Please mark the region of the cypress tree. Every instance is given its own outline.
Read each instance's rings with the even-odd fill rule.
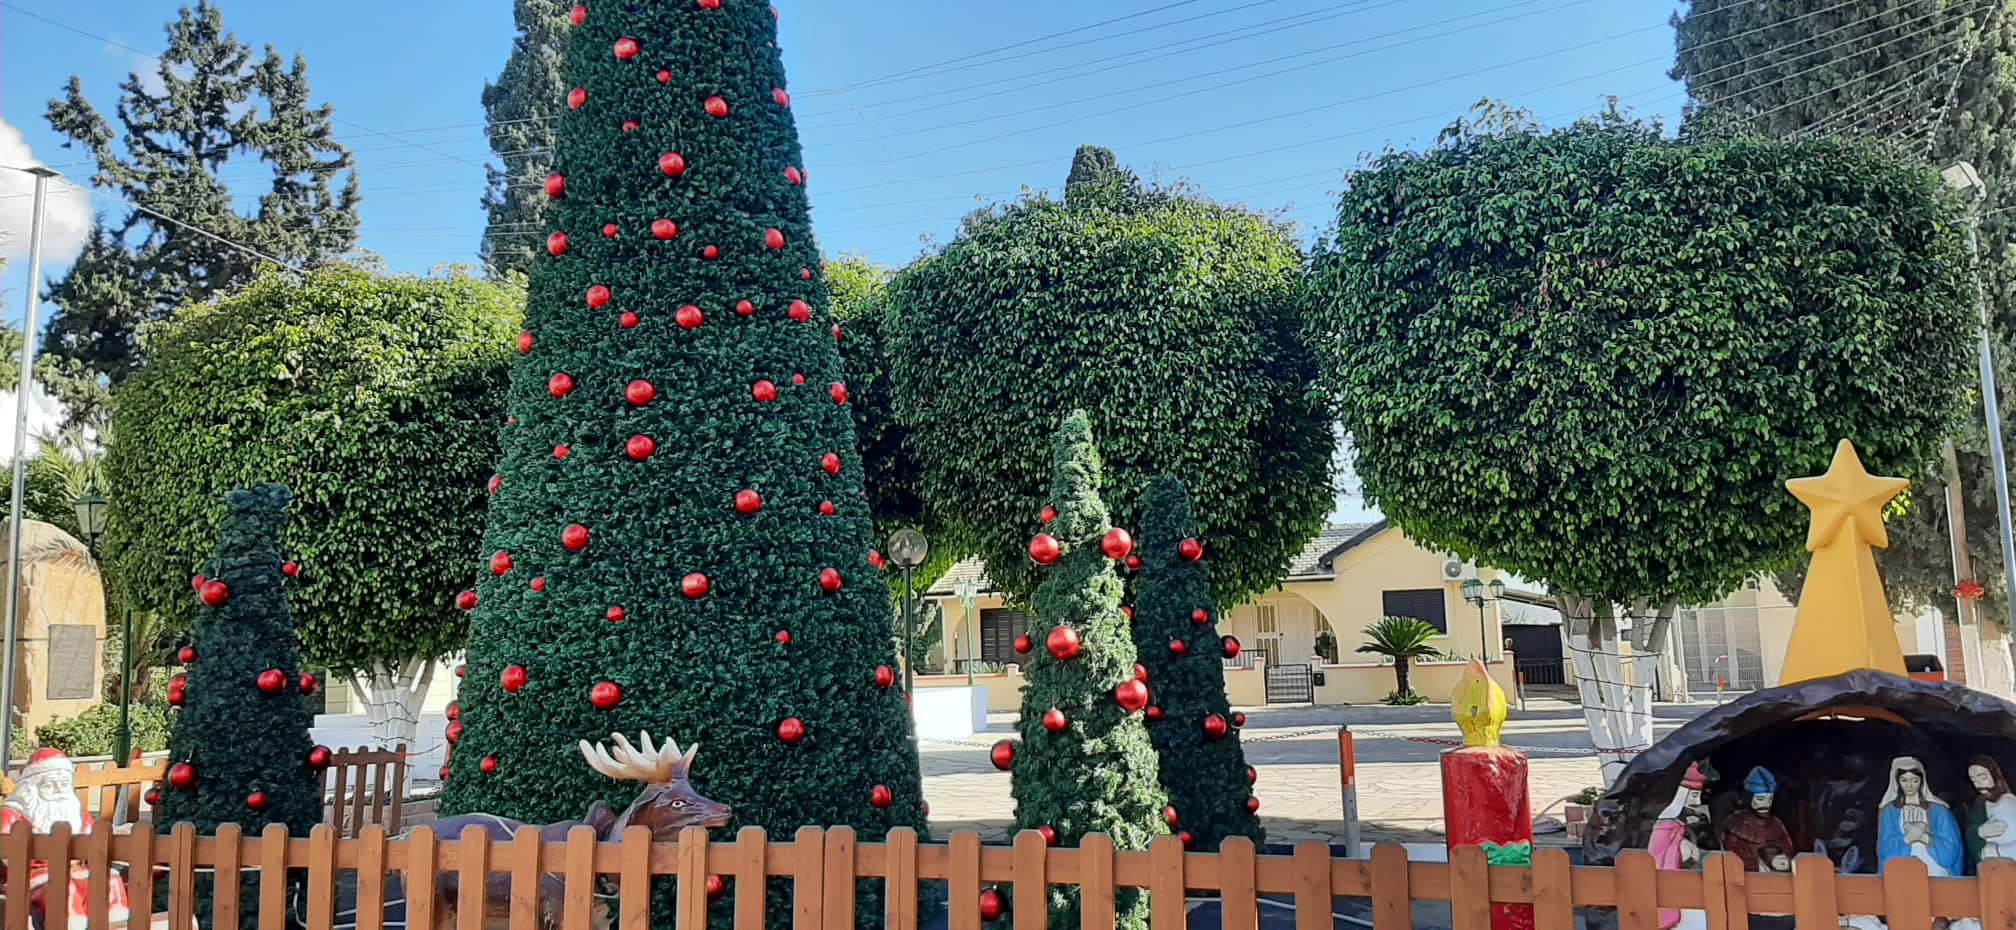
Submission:
[[[887,593],[872,567],[871,526],[836,337],[809,223],[800,149],[770,7],[750,0],[577,6],[563,74],[569,106],[558,123],[544,250],[533,267],[481,567],[481,585],[460,599],[475,610],[445,808],[543,822],[580,817],[596,799],[624,806],[639,789],[601,777],[580,762],[577,741],[643,731],[708,747],[690,778],[696,790],[735,809],[732,829],[758,825],[781,837],[805,824],[848,825],[875,839],[897,826],[923,827],[921,779],[891,641]],[[773,894],[773,922],[786,921],[789,896]],[[873,920],[881,905],[864,900],[858,913]]]
[[[121,83],[117,130],[92,106],[74,75],[61,98],[50,101],[45,116],[68,147],[82,147],[97,165],[91,183],[138,205],[175,218],[182,226],[136,208],[96,231],[76,264],[48,289],[48,297],[57,307],[44,338],[47,352],[79,360],[115,384],[143,362],[136,335],[142,325],[250,281],[262,261],[221,238],[298,265],[331,261],[355,247],[359,196],[351,153],[332,138],[330,106],[312,104],[303,57],[285,61],[270,47],[255,61],[251,47],[226,30],[216,4],[202,0],[167,25],[168,45],[146,82],[134,75]],[[232,190],[219,179],[224,167],[257,164],[269,175],[258,191]]]
[[[1993,246],[2016,237],[2016,125],[2006,117],[2016,110],[2016,74],[2005,66],[2016,54],[2016,1],[1949,3],[1938,0],[1899,0],[1883,4],[1840,4],[1831,0],[1794,0],[1764,4],[1730,0],[1691,0],[1675,19],[1678,54],[1670,76],[1685,83],[1692,101],[1691,126],[1738,126],[1774,137],[1819,133],[1887,139],[1938,169],[1964,159],[1974,165],[1986,184],[1979,207],[1983,270],[1998,358],[2016,351],[2016,252]],[[1946,467],[1934,467],[1889,525],[1890,546],[1876,554],[1892,602],[1903,608],[1954,605],[1950,528],[1940,490],[1950,479]],[[1977,413],[1957,440],[1956,461],[1975,579],[1985,587],[1980,614],[2000,624],[2006,610],[1994,480],[1983,420]],[[2016,386],[2007,376],[1998,381],[2006,425],[2016,404]],[[1797,597],[1802,568],[1780,574],[1780,590]]]
[[[1215,852],[1223,838],[1240,834],[1261,843],[1265,837],[1255,814],[1258,802],[1252,794],[1253,771],[1246,763],[1238,732],[1238,720],[1228,703],[1221,655],[1237,655],[1237,640],[1217,633],[1218,616],[1201,563],[1203,551],[1184,484],[1172,475],[1154,479],[1144,496],[1138,553],[1142,564],[1135,583],[1134,636],[1160,718],[1148,728],[1161,761],[1161,784],[1168,793],[1172,826],[1191,835],[1193,848]],[[1183,643],[1180,653],[1170,644]],[[1206,724],[1214,716],[1221,724]]]
[[[556,0],[515,0],[513,7],[516,30],[510,55],[497,80],[486,83],[482,95],[488,142],[499,164],[485,166],[487,184],[482,200],[487,215],[480,260],[492,275],[529,274],[546,232],[545,219],[548,199],[542,190],[543,179],[552,160],[556,123],[565,110],[565,90],[560,73],[570,31],[569,4]]]
[[[1100,463],[1087,414],[1079,410],[1066,417],[1055,434],[1050,507],[1056,515],[1030,543],[1030,554],[1044,570],[1032,602],[1041,625],[1032,648],[1011,767],[1017,829],[1042,831],[1055,845],[1075,848],[1086,834],[1106,834],[1120,850],[1142,850],[1156,837],[1167,833],[1160,813],[1165,796],[1157,782],[1157,758],[1144,722],[1148,691],[1137,672],[1135,647],[1120,605],[1123,587],[1112,562],[1129,554],[1131,543],[1124,531],[1112,529],[1100,492]],[[1116,928],[1145,928],[1148,900],[1139,890],[1121,890],[1116,897]],[[1050,887],[1051,926],[1071,927],[1079,925],[1078,897],[1073,886]]]
[[[302,698],[319,687],[313,675],[301,671],[299,644],[284,591],[296,569],[282,558],[279,541],[288,521],[285,511],[291,496],[284,487],[269,484],[229,493],[215,553],[195,580],[195,596],[204,604],[195,621],[193,643],[180,658],[188,670],[170,684],[169,702],[181,706],[171,733],[166,781],[155,796],[155,830],[165,836],[179,823],[192,822],[200,834],[213,835],[221,823],[239,824],[246,835],[258,835],[268,824],[283,824],[294,837],[305,837],[322,819],[321,769],[328,763],[328,750],[313,746],[308,732],[313,718]],[[242,876],[240,923],[249,929],[257,922],[260,874],[248,872]],[[211,878],[198,876],[198,922],[210,927]],[[298,914],[299,879],[290,879],[289,899]]]

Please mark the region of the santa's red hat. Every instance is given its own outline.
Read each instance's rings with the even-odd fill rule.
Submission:
[[[26,782],[41,776],[58,771],[70,772],[74,770],[74,765],[64,752],[56,749],[45,747],[34,752],[18,777],[20,781]]]

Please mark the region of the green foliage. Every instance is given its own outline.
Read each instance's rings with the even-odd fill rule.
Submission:
[[[105,546],[124,572],[138,609],[160,611],[170,629],[186,629],[194,610],[186,584],[217,525],[216,500],[226,489],[272,476],[287,479],[298,499],[286,548],[303,568],[294,606],[312,661],[340,673],[449,653],[463,642],[467,619],[452,607],[455,594],[466,586],[483,523],[485,481],[495,463],[508,344],[519,320],[519,295],[511,289],[460,275],[448,278],[376,277],[354,269],[330,268],[302,277],[271,273],[231,297],[185,311],[151,338],[152,363],[118,390],[113,447],[105,460],[114,519]]]
[[[1178,555],[1179,543],[1197,534],[1183,482],[1167,475],[1151,483],[1142,506],[1142,523],[1135,550],[1142,562],[1135,588],[1133,638],[1161,719],[1148,727],[1160,760],[1161,783],[1178,815],[1178,827],[1192,833],[1194,850],[1215,851],[1225,837],[1238,835],[1265,842],[1257,817],[1245,807],[1252,794],[1237,727],[1229,727],[1224,738],[1207,739],[1201,723],[1211,713],[1232,720],[1225,684],[1217,608],[1210,602],[1204,561],[1186,561]],[[1172,655],[1168,645],[1179,640],[1186,646],[1183,656]],[[1205,623],[1195,622],[1194,611],[1205,610]]]
[[[1413,706],[1428,702],[1427,697],[1411,690],[1396,690],[1382,698],[1382,703],[1392,706]]]
[[[1386,697],[1385,704],[1419,704],[1423,699],[1412,691],[1409,680],[1412,662],[1417,659],[1437,658],[1442,654],[1431,640],[1443,634],[1433,626],[1417,618],[1388,616],[1363,629],[1367,640],[1355,649],[1357,653],[1379,655],[1394,661],[1397,689]]]
[[[114,752],[120,717],[118,705],[109,703],[98,705],[78,716],[48,723],[34,729],[36,744],[41,747],[58,749],[73,757],[111,756]],[[151,753],[168,747],[169,719],[162,709],[145,703],[135,703],[129,707],[133,749]]]
[[[511,52],[497,80],[486,83],[481,96],[489,145],[499,164],[485,164],[486,188],[481,201],[488,215],[481,250],[482,263],[493,275],[528,274],[548,232],[543,181],[552,161],[557,121],[565,111],[566,89],[560,74],[570,32],[569,11],[573,4],[550,0],[513,0],[515,31]]]
[[[1301,257],[1289,232],[1263,217],[1173,190],[1141,191],[1130,179],[1094,175],[1060,202],[1038,195],[969,216],[951,245],[900,273],[891,287],[897,326],[891,345],[896,410],[910,431],[905,444],[916,461],[925,520],[985,559],[992,579],[1017,599],[1027,599],[1040,579],[1022,551],[1043,506],[1044,464],[1026,450],[1041,447],[1057,419],[1071,409],[1087,410],[1094,424],[1116,523],[1137,526],[1142,492],[1158,474],[1177,474],[1188,486],[1212,560],[1209,575],[1214,602],[1233,603],[1274,585],[1335,504],[1328,475],[1333,439],[1327,416],[1309,394],[1315,363],[1298,339],[1293,281]]]
[[[1044,529],[1059,541],[1063,555],[1044,570],[1032,604],[1041,626],[1029,634],[1038,643],[1027,664],[1018,729],[1020,744],[1011,771],[1017,830],[1053,829],[1058,847],[1076,847],[1087,834],[1106,834],[1119,850],[1143,850],[1156,837],[1168,833],[1159,813],[1165,798],[1158,780],[1158,758],[1140,711],[1128,712],[1115,703],[1114,688],[1133,679],[1137,653],[1120,606],[1123,585],[1100,543],[1112,524],[1100,495],[1101,465],[1087,414],[1075,410],[1054,432],[1050,494],[1058,517]],[[1115,896],[1116,929],[1142,930],[1148,922],[1147,896],[1138,889],[1121,889]],[[1050,925],[1069,928],[1080,923],[1075,887],[1050,886]],[[1080,652],[1074,657],[1058,660],[1045,649],[1046,636],[1058,627],[1076,631]],[[1067,727],[1053,734],[1044,726],[1043,717],[1053,709],[1063,712]]]
[[[1312,260],[1308,323],[1369,499],[1418,542],[1606,603],[1707,601],[1800,554],[1806,515],[1780,482],[1824,470],[1837,439],[1852,437],[1875,472],[1914,474],[1960,416],[1973,325],[1962,231],[1934,176],[1872,147],[1832,141],[1666,141],[1653,127],[1610,118],[1551,132],[1458,133],[1427,153],[1388,153],[1354,176],[1341,201],[1338,234]]]
[[[156,833],[166,836],[178,823],[193,822],[199,834],[212,835],[222,823],[238,823],[247,835],[257,835],[269,824],[283,824],[291,835],[304,838],[323,819],[322,774],[310,765],[312,719],[301,689],[300,643],[288,612],[288,588],[294,584],[281,571],[289,492],[279,485],[266,485],[229,493],[214,556],[202,566],[203,575],[228,587],[228,598],[218,606],[203,606],[198,614],[193,645],[197,656],[187,669],[186,696],[170,737],[169,764],[192,766],[196,780],[184,790],[164,783],[154,817]],[[241,896],[241,925],[249,930],[256,923],[259,876],[247,874]],[[197,915],[203,926],[210,926],[211,887],[206,876],[197,883]],[[269,695],[258,688],[259,675],[273,669],[283,674],[281,691]],[[256,792],[264,796],[264,806],[254,810],[248,799]],[[195,599],[184,585],[183,597]]]
[[[57,308],[44,339],[49,353],[74,359],[116,385],[142,364],[141,326],[239,287],[252,279],[263,262],[240,246],[292,263],[311,265],[333,260],[356,244],[359,195],[352,154],[332,138],[330,107],[312,104],[303,57],[286,62],[270,44],[256,61],[251,47],[226,31],[220,10],[209,0],[200,0],[193,9],[185,5],[166,29],[167,45],[145,82],[138,74],[121,83],[116,131],[84,96],[80,77],[72,76],[62,98],[50,101],[45,116],[67,146],[83,148],[97,167],[91,182],[130,202],[170,214],[184,226],[135,209],[116,222],[100,222],[75,265],[48,292]],[[250,164],[267,176],[255,191],[232,191],[220,179],[230,167]]]
[[[1984,279],[1988,293],[2003,410],[2016,409],[2016,371],[2008,363],[2016,349],[2016,251],[1995,246],[2016,236],[2016,133],[2004,115],[2016,110],[2016,74],[2007,65],[2016,55],[2016,18],[2007,0],[1965,4],[1918,0],[1838,8],[1828,0],[1802,0],[1756,4],[1717,0],[1691,0],[1675,20],[1679,54],[1671,76],[1686,83],[1695,104],[1691,123],[1707,127],[1735,124],[1775,137],[1822,133],[1893,140],[1938,168],[1963,160],[1974,165],[1985,181],[1980,213]],[[1887,528],[1890,545],[1875,555],[1892,605],[1905,612],[1936,605],[1952,613],[1954,580],[1944,487],[1950,479],[1943,463],[1915,474],[1907,504],[1891,513]],[[1957,436],[1957,471],[1974,576],[1987,592],[1978,603],[1982,617],[2007,624],[1995,483],[1978,398],[1965,430]],[[1779,586],[1789,597],[1798,598],[1803,564],[1780,574]],[[1939,80],[1900,81],[1904,71],[1938,73]],[[2015,431],[2004,442],[2016,445]]]
[[[500,484],[478,560],[458,570],[479,575],[457,744],[442,802],[445,811],[493,813],[535,823],[581,817],[593,800],[627,804],[640,786],[603,778],[583,764],[577,742],[642,731],[707,747],[691,774],[696,791],[734,808],[733,830],[757,825],[780,837],[806,824],[848,825],[873,838],[899,826],[923,829],[921,774],[901,690],[876,684],[877,666],[897,666],[887,590],[868,563],[873,527],[850,411],[832,386],[844,380],[804,189],[794,182],[802,153],[791,111],[772,96],[787,85],[769,7],[736,1],[709,10],[693,3],[590,4],[561,68],[563,84],[586,94],[582,105],[559,114],[552,171],[564,177],[564,195],[547,206],[546,227],[569,237],[562,256],[538,255],[531,268],[526,329],[531,349],[512,370]],[[605,681],[621,688],[620,700],[603,710],[589,701],[593,687]],[[883,914],[877,895],[865,893],[857,911],[866,927]],[[499,676],[514,664],[528,673],[522,689],[506,692]],[[773,893],[772,925],[789,922],[788,894]],[[803,740],[787,743],[777,729],[789,717],[803,723]],[[657,238],[650,228],[660,218],[677,223],[677,237]],[[587,529],[584,547],[562,544],[569,525]],[[676,178],[659,167],[669,151],[684,159]],[[739,491],[758,494],[761,506],[737,511]],[[592,287],[608,288],[607,305],[586,305]],[[611,53],[625,37],[638,47],[629,60]],[[512,561],[499,575],[487,566],[499,551]],[[704,107],[717,94],[727,111],[717,118]],[[893,803],[875,807],[876,786],[887,788]],[[726,922],[732,902],[716,902],[714,918]],[[568,374],[572,389],[553,390],[553,375]],[[830,592],[820,579],[830,569],[840,584]]]
[[[1319,631],[1314,638],[1314,651],[1327,663],[1334,664],[1339,661],[1338,643],[1335,635],[1330,629],[1326,628]]]

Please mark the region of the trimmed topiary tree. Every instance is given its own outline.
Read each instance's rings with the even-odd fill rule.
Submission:
[[[1170,801],[1164,817],[1173,828],[1191,835],[1191,848],[1213,852],[1227,836],[1248,836],[1257,844],[1264,841],[1252,788],[1256,773],[1246,762],[1239,738],[1239,727],[1227,697],[1222,657],[1238,655],[1237,639],[1218,634],[1218,611],[1210,601],[1203,555],[1183,482],[1165,475],[1152,482],[1142,504],[1142,523],[1137,549],[1142,565],[1135,583],[1133,637],[1159,719],[1148,727],[1161,761],[1161,783]],[[1206,725],[1214,716],[1222,725]]]
[[[1081,411],[1068,416],[1055,433],[1050,503],[1057,515],[1026,547],[1022,559],[1038,566],[1043,579],[1032,601],[1041,625],[1029,664],[1011,766],[1016,828],[1040,831],[1055,845],[1075,848],[1087,834],[1106,834],[1120,850],[1144,850],[1152,839],[1167,833],[1162,819],[1163,793],[1157,780],[1158,760],[1144,723],[1149,691],[1137,675],[1135,646],[1120,606],[1123,585],[1114,568],[1114,559],[1128,556],[1131,542],[1124,531],[1113,529],[1100,496],[1100,463],[1088,417]],[[1141,891],[1123,889],[1116,895],[1116,928],[1144,928],[1147,920],[1147,897]],[[1073,886],[1050,887],[1051,926],[1071,927],[1079,924],[1078,897]]]
[[[196,612],[184,584],[215,542],[218,498],[233,488],[283,478],[296,496],[284,547],[303,568],[291,605],[311,664],[358,677],[379,741],[415,744],[414,726],[437,659],[462,647],[468,619],[451,604],[468,579],[468,560],[479,546],[485,508],[484,482],[494,467],[511,335],[518,330],[522,293],[460,274],[436,278],[378,276],[349,266],[298,275],[275,272],[214,303],[188,307],[148,339],[149,364],[124,381],[116,397],[105,486],[113,514],[105,544],[139,610],[157,612],[170,630],[187,630]]]
[[[909,432],[904,446],[915,460],[925,520],[987,560],[989,577],[1016,599],[1027,599],[1041,579],[1022,552],[1043,502],[1044,463],[1026,450],[1042,447],[1062,414],[1080,408],[1092,418],[1116,524],[1138,526],[1140,498],[1154,476],[1176,473],[1190,489],[1202,535],[1215,554],[1207,572],[1214,602],[1235,603],[1275,585],[1335,505],[1329,471],[1334,443],[1331,421],[1311,392],[1316,363],[1299,338],[1294,284],[1302,260],[1291,232],[1264,216],[1173,189],[1146,189],[1101,149],[1080,151],[1063,201],[1037,195],[968,216],[954,242],[898,274],[891,286],[895,326],[890,340],[896,413]]]
[[[205,563],[189,597],[199,603],[192,647],[185,651],[186,673],[171,686],[170,701],[181,706],[170,736],[167,778],[154,797],[154,830],[165,837],[178,823],[192,822],[200,834],[213,835],[221,823],[239,824],[246,835],[258,835],[269,824],[284,825],[291,836],[304,837],[323,820],[322,769],[328,764],[328,750],[313,746],[308,732],[313,718],[302,698],[319,685],[301,666],[299,642],[287,604],[294,563],[285,560],[279,543],[287,523],[288,490],[271,484],[229,493],[214,556]],[[282,877],[248,872],[241,877],[240,924],[248,929],[257,923],[260,881]],[[197,878],[197,920],[211,927],[212,879],[204,873]],[[290,877],[290,909],[299,916],[301,885]]]
[[[462,600],[475,611],[455,747],[442,806],[452,813],[492,813],[534,823],[581,817],[596,800],[624,806],[639,788],[602,777],[581,762],[578,741],[641,731],[707,747],[690,776],[693,789],[735,811],[722,836],[756,825],[781,838],[805,824],[855,827],[865,839],[924,824],[922,786],[892,639],[887,590],[871,566],[871,521],[833,320],[809,223],[799,145],[770,7],[740,0],[723,3],[593,4],[579,7],[562,72],[570,105],[557,125],[545,251],[531,267],[527,318],[512,376],[502,465],[477,571],[482,582]],[[789,922],[788,882],[772,884],[772,924]],[[857,909],[865,927],[881,918],[880,898],[865,894]],[[734,901],[724,896],[713,913],[726,921]]]
[[[1935,175],[1878,147],[1825,140],[1677,140],[1614,115],[1547,132],[1515,118],[1497,130],[1457,125],[1431,151],[1387,153],[1353,176],[1341,200],[1336,238],[1313,257],[1307,329],[1321,357],[1367,498],[1418,543],[1547,584],[1576,629],[1573,657],[1595,743],[1610,775],[1652,738],[1649,691],[1626,683],[1651,681],[1676,604],[1706,602],[1800,555],[1808,518],[1782,481],[1823,471],[1838,440],[1853,438],[1875,474],[1917,474],[1965,413],[1975,321],[1964,226]],[[1636,613],[1627,661],[1613,604]]]

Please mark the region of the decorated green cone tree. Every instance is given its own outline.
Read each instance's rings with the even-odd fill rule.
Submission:
[[[1157,779],[1157,758],[1143,720],[1149,691],[1136,672],[1136,652],[1120,603],[1124,587],[1112,563],[1129,555],[1132,543],[1125,531],[1112,528],[1099,492],[1100,465],[1088,417],[1081,410],[1066,417],[1055,437],[1050,507],[1056,514],[1029,543],[1030,556],[1044,571],[1032,602],[1043,632],[1035,633],[1018,727],[1020,746],[996,747],[996,762],[1010,761],[1017,830],[1039,830],[1057,846],[1074,847],[1088,834],[1106,834],[1120,850],[1144,850],[1152,839],[1167,833],[1162,819],[1163,795]],[[1117,928],[1141,928],[1146,926],[1147,900],[1139,891],[1121,890],[1116,899]],[[1053,886],[1050,890],[1051,926],[1072,927],[1079,924],[1076,888]]]
[[[246,835],[258,835],[268,824],[283,824],[293,836],[304,837],[323,819],[321,773],[329,761],[329,750],[313,745],[308,732],[313,718],[302,698],[319,687],[315,677],[300,668],[298,640],[288,608],[286,589],[299,570],[279,550],[291,493],[275,484],[229,493],[215,553],[192,583],[202,605],[194,624],[193,642],[178,658],[188,670],[170,683],[169,702],[181,706],[171,735],[166,780],[153,794],[155,830],[165,836],[179,823],[192,822],[200,834],[214,834],[220,824],[238,823]],[[247,928],[257,913],[259,875],[247,872],[243,878],[240,913]],[[211,887],[208,875],[198,876],[198,920],[210,927]]]
[[[887,591],[874,570],[870,515],[818,250],[810,232],[804,174],[770,6],[757,0],[619,3],[577,5],[562,74],[568,97],[557,128],[543,251],[531,269],[526,324],[513,377],[478,586],[460,599],[475,611],[444,809],[542,822],[582,817],[594,800],[624,806],[639,788],[602,777],[583,764],[577,742],[640,732],[705,746],[690,775],[695,791],[734,808],[733,829],[757,825],[782,838],[803,825],[847,825],[876,840],[896,826],[923,827],[921,781],[891,641]],[[882,908],[864,900],[858,912],[871,920]]]
[[[1238,640],[1217,632],[1218,611],[1211,602],[1201,543],[1183,482],[1173,476],[1155,478],[1144,495],[1137,550],[1142,565],[1135,581],[1133,633],[1157,718],[1148,728],[1160,758],[1161,783],[1170,798],[1164,815],[1173,828],[1189,835],[1191,848],[1213,852],[1227,836],[1248,836],[1258,843],[1264,839],[1256,814],[1258,803],[1252,792],[1253,770],[1247,765],[1238,735],[1243,718],[1230,710],[1221,658],[1238,655]]]

